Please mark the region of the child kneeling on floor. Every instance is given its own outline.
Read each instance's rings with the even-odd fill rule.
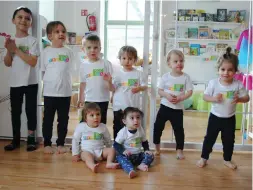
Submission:
[[[107,128],[105,124],[101,123],[101,111],[99,106],[95,103],[87,103],[84,107],[82,114],[82,121],[78,125],[75,130],[72,141],[72,161],[75,162],[82,160],[86,163],[87,167],[91,169],[94,173],[98,172],[99,161],[107,159],[106,168],[114,169],[118,168],[119,164],[113,162],[115,158],[115,151],[112,147],[111,137]]]

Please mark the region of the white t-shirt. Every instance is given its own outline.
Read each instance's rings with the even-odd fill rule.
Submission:
[[[107,84],[108,82],[103,79],[103,73],[109,73],[112,75],[113,71],[111,63],[107,61],[101,59],[96,62],[93,63],[86,59],[84,59],[82,63],[80,65],[80,82],[84,82],[86,83],[85,94],[85,101],[94,102],[104,102],[109,101],[110,97],[110,92]]]
[[[11,68],[10,79],[10,86],[13,87],[27,86],[33,84],[37,84],[38,82],[38,73],[39,67],[37,63],[35,67],[32,67],[28,64],[23,61],[20,57],[14,54]],[[17,47],[23,52],[27,54],[37,56],[37,58],[40,54],[39,45],[37,39],[31,36],[26,36],[28,37],[20,38],[15,38],[15,42]]]
[[[131,90],[133,87],[140,86],[147,86],[147,82],[144,81],[143,74],[142,72],[137,70],[138,69],[134,69],[131,71],[127,72],[123,70],[123,67],[115,76],[113,79],[113,84],[116,88],[113,99],[113,109],[114,111],[123,110],[127,107],[131,106],[132,107],[140,107],[140,93],[137,93],[133,94]]]
[[[75,130],[72,141],[72,155],[78,155],[80,152],[80,147],[79,143],[81,142],[81,149],[82,151],[89,150],[100,150],[104,148],[104,146],[108,147],[108,148],[112,147],[111,137],[109,132],[105,124],[101,123],[100,124],[97,128],[92,128],[87,125],[87,123],[83,122],[79,124],[78,125]]]
[[[240,81],[234,79],[232,84],[228,86],[225,86],[220,83],[220,79],[218,78],[219,79],[214,79],[210,81],[204,93],[205,94],[211,96],[215,96],[220,93],[223,94],[223,102],[219,103],[212,103],[211,112],[212,113],[217,116],[220,117],[224,118],[228,118],[234,115],[236,111],[236,105],[231,103],[232,102],[234,97],[234,93],[237,92],[239,97],[243,97],[247,95],[248,93]]]
[[[187,91],[193,90],[193,85],[189,75],[185,73],[184,73],[180,76],[176,77],[172,76],[170,72],[168,73],[167,73],[162,76],[158,85],[158,88],[164,90],[164,92],[178,96],[178,95],[183,94]],[[173,109],[184,109],[184,106],[183,101],[180,102],[176,104],[174,104],[170,102],[164,97],[163,96],[161,100],[161,104],[162,104]]]
[[[74,68],[74,66],[73,59],[74,61],[73,53],[70,49],[65,47],[60,48],[46,47],[42,53],[41,60],[41,71],[45,73],[43,77],[44,85],[43,95],[45,96],[60,97],[68,97],[72,95],[72,72]]]
[[[140,154],[138,153],[142,152],[142,142],[145,142],[146,140],[145,134],[143,129],[141,126],[137,129],[136,133],[133,134],[129,132],[127,127],[123,127],[118,133],[116,138],[115,141],[120,144],[123,145],[124,149],[129,151],[133,154]]]

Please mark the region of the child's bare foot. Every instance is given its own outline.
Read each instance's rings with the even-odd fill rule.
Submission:
[[[156,144],[155,146],[155,150],[154,154],[155,156],[159,156],[160,154],[160,144]]]
[[[230,167],[228,168],[235,170],[233,169],[237,169],[237,165],[234,163],[230,161],[224,161],[224,165],[228,167]]]
[[[94,173],[98,173],[99,163],[95,164],[90,168]]]
[[[67,147],[62,146],[58,146],[57,149],[57,153],[59,154],[63,154],[67,152],[68,152],[68,151]]]
[[[183,150],[178,149],[177,152],[177,159],[181,160],[185,159],[185,157],[183,153]]]
[[[129,172],[129,178],[131,179],[137,176],[137,172],[133,170]]]
[[[120,167],[119,163],[107,163],[106,166],[107,169],[116,169],[120,168]]]
[[[202,158],[197,162],[197,164],[196,165],[201,168],[205,167],[207,164],[207,160]]]
[[[48,146],[44,147],[44,153],[47,154],[53,154],[54,152],[53,148],[51,146]]]
[[[159,156],[160,154],[160,150],[158,151],[159,150],[155,150],[154,154],[155,156]]]
[[[137,167],[137,168],[142,171],[148,171],[148,166],[146,164],[142,163]]]

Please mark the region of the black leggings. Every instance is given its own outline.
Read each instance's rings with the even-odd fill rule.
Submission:
[[[223,146],[223,152],[224,152],[223,156],[225,161],[231,161],[234,147],[235,137],[235,133],[236,121],[235,116],[233,116],[229,118],[222,118],[218,117],[211,113],[210,113],[206,135],[204,139],[202,150],[202,154],[201,157],[205,159],[209,159],[209,156],[212,151],[213,145],[214,145],[218,135],[221,130],[221,138]]]
[[[161,104],[160,107],[160,108],[157,114],[156,120],[154,125],[153,142],[155,144],[160,144],[160,140],[162,135],[163,129],[164,131],[165,123],[169,120],[171,123],[172,127],[174,131],[176,142],[176,149],[178,149],[183,150],[184,146],[184,137],[185,139],[183,124],[183,110],[179,109],[173,109],[168,107]]]
[[[37,100],[38,88],[38,84],[34,84],[32,85],[17,87],[11,87],[10,90],[11,113],[12,126],[13,132],[13,142],[17,144],[21,143],[20,142],[20,137],[21,121],[21,117],[23,100],[24,94],[25,96],[25,109],[28,123],[27,124],[28,130],[33,131],[35,131],[37,126]]]

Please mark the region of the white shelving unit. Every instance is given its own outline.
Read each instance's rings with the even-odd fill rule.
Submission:
[[[176,41],[181,42],[196,41],[205,41],[215,43],[235,43],[238,41],[236,40],[231,40],[215,39],[203,39],[187,38],[170,38],[167,40],[178,40]]]
[[[204,21],[173,21],[174,24],[177,23],[177,25],[187,25],[192,24],[207,25],[223,25],[221,26],[225,25],[240,26],[242,25],[242,23],[228,22],[220,22]]]

